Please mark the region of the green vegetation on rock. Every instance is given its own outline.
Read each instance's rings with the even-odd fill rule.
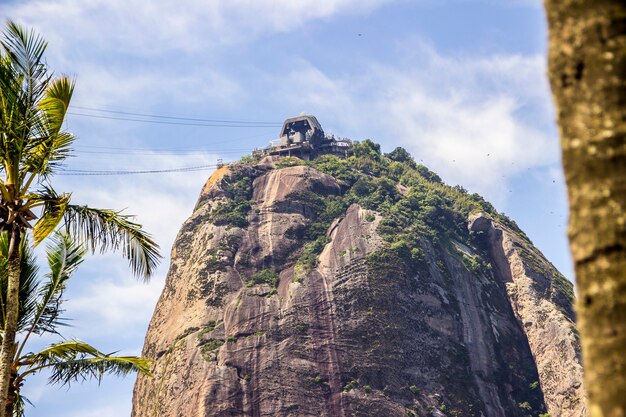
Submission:
[[[322,155],[309,162],[291,157],[280,158],[276,163],[278,168],[301,165],[309,166],[333,177],[341,187],[341,196],[326,195],[314,186],[309,190],[294,192],[287,197],[290,201],[304,205],[311,222],[308,226],[288,230],[287,237],[307,242],[296,266],[296,278],[317,265],[317,257],[327,242],[325,234],[333,220],[342,216],[350,205],[355,203],[366,209],[375,211],[383,216],[377,231],[387,243],[385,251],[394,253],[405,262],[421,262],[424,258],[420,240],[425,238],[436,243],[443,243],[453,239],[471,245],[471,238],[467,228],[467,216],[473,212],[482,212],[515,231],[523,238],[527,239],[514,222],[496,211],[493,206],[477,194],[470,194],[460,186],[449,186],[443,183],[441,178],[424,166],[416,163],[405,149],[399,147],[387,154],[382,153],[379,145],[369,140],[352,143],[352,155],[345,160],[333,155]],[[246,204],[250,191],[242,186],[233,188],[239,190],[239,204],[229,204],[230,212],[236,205],[241,213],[233,217],[241,217],[250,206]],[[243,176],[235,184],[251,183],[249,177]],[[369,223],[376,218],[371,213],[366,219]],[[470,260],[471,267],[482,268],[484,265],[476,265]]]
[[[279,274],[275,270],[271,269],[262,269],[254,274],[252,277],[251,282],[253,285],[260,284],[267,284],[274,288],[278,284]]]
[[[387,243],[378,254],[371,254],[367,259],[374,264],[406,263],[415,264],[425,261],[424,240],[450,249],[454,240],[480,251],[480,232],[473,237],[467,229],[467,219],[470,214],[480,212],[514,232],[525,243],[521,249],[529,267],[544,272],[547,264],[553,272],[554,298],[573,299],[572,285],[556,271],[538,252],[527,237],[512,220],[497,211],[478,194],[470,194],[463,187],[446,185],[439,176],[424,166],[416,163],[405,149],[397,148],[386,154],[381,153],[380,145],[368,140],[351,144],[352,155],[344,159],[331,155],[322,155],[310,161],[289,157],[281,158],[275,162],[277,167],[308,166],[333,177],[341,187],[341,195],[331,195],[313,184],[310,189],[294,192],[287,196],[287,200],[302,206],[310,223],[287,230],[286,237],[305,243],[295,266],[296,282],[317,265],[319,255],[328,241],[326,233],[331,223],[342,216],[352,203],[382,215],[376,231]],[[232,225],[245,226],[247,213],[250,209],[251,188],[255,159],[244,158],[228,179],[224,191],[233,200],[218,206],[213,213],[214,218]],[[469,271],[488,274],[491,266],[482,261],[482,257],[460,254],[460,259]],[[364,220],[371,222],[377,217],[370,212]]]
[[[224,345],[224,340],[210,340],[205,342],[200,345],[200,350],[203,358],[207,361],[211,361],[217,359],[217,352],[222,345]]]
[[[223,182],[223,190],[227,199],[223,202],[217,205],[211,212],[211,218],[214,224],[219,225],[227,225],[235,227],[248,227],[247,214],[251,208],[252,186],[252,177],[244,170],[235,166],[234,170]]]

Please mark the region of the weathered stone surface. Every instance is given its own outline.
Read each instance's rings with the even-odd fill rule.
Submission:
[[[504,283],[511,306],[520,325],[524,330],[539,373],[540,381],[547,407],[552,417],[565,416],[582,416],[586,415],[582,382],[583,377],[578,336],[575,326],[575,319],[571,301],[567,293],[572,290],[571,286],[541,254],[532,250],[532,246],[506,227],[493,221],[482,215],[477,215],[470,219],[469,229],[485,232],[488,237],[490,253],[495,267],[495,276]]]
[[[481,214],[471,216],[467,225],[474,235],[475,246],[454,241],[445,246],[423,238],[419,263],[407,263],[386,250],[384,239],[376,232],[382,215],[353,203],[327,230],[328,241],[310,270],[297,263],[304,249],[298,233],[313,221],[311,208],[292,195],[309,191],[320,196],[336,196],[342,191],[334,178],[303,166],[278,169],[270,158],[255,166],[224,166],[210,177],[190,218],[185,222],[173,247],[171,268],[145,340],[144,355],[155,359],[154,378],[138,377],[133,403],[133,417],[181,416],[321,417],[472,416],[481,417],[537,416],[547,408],[553,417],[583,416],[580,358],[568,290],[555,285],[556,270],[520,236]],[[251,207],[247,214],[247,227],[214,224],[214,208],[233,198],[231,174],[240,170],[249,178]],[[279,278],[275,288],[269,283],[255,283],[253,277],[260,271],[276,271]]]

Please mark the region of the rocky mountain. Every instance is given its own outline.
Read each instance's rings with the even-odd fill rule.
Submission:
[[[413,161],[402,148],[384,155],[377,144],[368,141],[352,144],[353,155],[344,160],[328,154],[309,161],[286,157],[249,158],[220,168],[208,179],[190,218],[185,222],[173,247],[168,277],[148,330],[143,355],[154,359],[154,378],[139,376],[134,391],[133,416],[367,417],[432,416],[520,417],[525,416],[578,417],[585,416],[579,343],[574,321],[572,284],[551,265],[517,226],[477,195],[444,184],[437,175]]]

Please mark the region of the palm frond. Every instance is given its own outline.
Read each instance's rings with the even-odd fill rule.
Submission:
[[[38,296],[38,301],[35,315],[31,321],[31,325],[35,333],[50,332],[56,332],[55,328],[61,323],[58,321],[61,310],[62,297],[67,282],[74,272],[83,261],[87,250],[81,245],[73,240],[66,234],[56,233],[47,248],[47,258],[50,271],[46,276],[47,280],[40,288]]]
[[[21,144],[28,131],[28,125],[23,119],[28,112],[27,105],[23,100],[22,77],[14,69],[10,57],[6,56],[1,56],[0,61],[0,154],[2,160],[2,169],[7,168],[7,165],[19,158],[19,148],[16,152],[16,147]]]
[[[150,369],[152,364],[148,359],[136,357],[117,357],[108,355],[103,357],[98,357],[77,359],[55,363],[50,366],[52,373],[48,380],[52,384],[68,385],[72,382],[81,381],[85,381],[89,379],[96,379],[100,382],[104,375],[126,376],[130,373],[139,372],[148,376],[152,376]]]
[[[12,21],[8,21],[2,39],[0,43],[8,56],[17,73],[23,76],[24,91],[26,102],[30,107],[35,105],[43,96],[46,89],[47,79],[47,68],[43,59],[43,55],[47,47],[47,42],[32,30],[29,32],[20,25]]]
[[[70,340],[53,344],[43,349],[37,353],[28,354],[19,359],[22,362],[29,362],[30,367],[46,366],[64,360],[71,360],[81,355],[87,355],[94,357],[104,356],[105,354],[101,352],[92,346],[84,342],[77,340]]]
[[[91,251],[95,251],[99,247],[102,252],[109,249],[120,250],[128,260],[135,275],[142,277],[147,280],[154,272],[160,260],[159,247],[149,234],[143,231],[140,225],[132,221],[133,216],[125,215],[118,211],[92,208],[85,206],[67,204],[65,211],[64,221],[69,233],[87,244]]]
[[[42,191],[32,197],[30,201],[34,203],[43,203],[42,215],[33,228],[33,232],[34,244],[37,245],[43,241],[50,233],[54,231],[63,218],[71,196],[70,194],[58,194],[50,187],[45,187]]]
[[[32,317],[35,312],[37,303],[37,296],[36,291],[38,284],[38,275],[39,269],[35,254],[28,238],[24,236],[21,242],[20,277],[20,293],[19,297],[20,301],[18,324],[17,329],[19,333],[27,328]]]
[[[0,119],[3,135],[6,135],[12,131],[18,123],[14,123],[19,121],[20,110],[26,110],[22,107],[23,103],[20,102],[22,90],[21,78],[15,72],[9,56],[0,56]]]
[[[37,147],[42,140],[50,142],[56,134],[50,135],[50,121],[45,112],[39,110],[38,105],[46,96],[51,79],[43,57],[47,44],[44,39],[33,31],[29,31],[14,22],[8,21],[0,39],[0,50],[2,54],[2,63],[0,73],[0,81],[2,92],[0,103],[0,130],[2,134],[0,149],[0,155],[3,169],[7,175],[6,182],[19,192],[27,170],[34,166],[28,162],[34,158],[30,151]],[[38,165],[44,176],[49,173],[50,167]],[[36,176],[31,176],[27,183],[32,182]],[[33,155],[42,154],[41,149]]]
[[[46,91],[45,97],[38,103],[40,121],[38,125],[40,136],[31,138],[25,149],[22,169],[24,173],[29,172],[46,177],[56,167],[64,160],[71,155],[72,150],[71,146],[75,138],[72,134],[61,130],[70,102],[74,88],[74,81],[67,77],[60,77],[51,81]]]
[[[49,379],[51,384],[69,385],[73,382],[94,379],[100,380],[106,374],[124,376],[132,372],[139,372],[152,377],[151,368],[152,363],[148,359],[131,356],[113,356],[113,354],[105,354],[86,343],[74,340],[54,344],[35,354],[27,355],[20,359],[20,363],[26,364],[29,368],[22,376],[45,369],[52,370]]]
[[[32,406],[33,406],[33,403],[26,397],[18,393],[17,398],[14,404],[13,415],[14,416],[6,416],[9,417],[24,417],[25,415],[25,405],[28,404]]]
[[[31,140],[31,143],[37,145],[24,151],[21,177],[26,178],[28,174],[41,177],[40,180],[46,180],[61,164],[66,159],[71,156],[73,150],[71,146],[75,139],[73,134],[66,132],[57,132],[52,135],[44,137],[43,139],[37,139]],[[30,185],[31,181],[28,181],[26,185]],[[27,191],[23,188],[23,192]]]
[[[63,76],[53,80],[47,87],[44,98],[38,104],[39,110],[43,112],[46,116],[49,129],[49,133],[54,134],[58,133],[61,129],[72,97],[75,86],[75,82],[67,76]]]
[[[44,65],[43,59],[43,55],[47,46],[47,42],[33,31],[27,32],[25,28],[13,21],[8,21],[6,27],[3,38],[0,43],[5,51],[10,57],[15,66],[19,68],[21,73],[28,74],[32,76],[40,74]]]

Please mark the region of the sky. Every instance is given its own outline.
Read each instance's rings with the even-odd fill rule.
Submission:
[[[373,139],[386,153],[401,145],[451,185],[460,184],[470,192],[477,192],[518,223],[536,245],[568,278],[574,277],[566,239],[566,202],[554,112],[546,76],[546,27],[540,0],[181,0],[0,0],[0,15],[33,28],[48,40],[47,61],[55,73],[75,77],[76,88],[66,127],[77,136],[75,157],[66,164],[67,170],[161,170],[214,165],[218,159],[232,162],[277,138],[283,119],[304,113],[316,115],[326,132],[356,140]],[[139,355],[150,318],[167,272],[171,245],[181,224],[190,215],[200,190],[212,170],[111,176],[58,175],[53,180],[57,191],[72,191],[72,202],[133,213],[161,246],[164,260],[149,284],[135,280],[119,253],[90,256],[70,283],[64,306],[72,325],[63,336],[82,339],[108,352]],[[22,391],[35,405],[26,411],[29,417],[92,417],[129,416],[135,376],[74,385],[69,389],[48,386],[43,374],[27,381]],[[32,344],[33,350],[55,341],[47,337]]]

